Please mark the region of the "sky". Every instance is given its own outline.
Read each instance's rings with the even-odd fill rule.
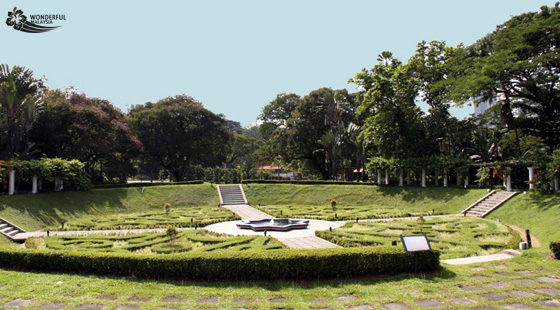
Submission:
[[[185,94],[199,101],[208,109],[246,126],[255,122],[263,107],[281,93],[295,93],[301,96],[321,87],[356,91],[355,86],[347,81],[363,68],[372,69],[380,52],[390,51],[404,63],[413,55],[418,42],[436,40],[455,46],[461,43],[469,45],[489,33],[512,16],[539,9],[542,5],[553,6],[556,0],[479,0],[461,1],[439,0],[395,0],[391,1],[361,0],[235,1],[231,0],[167,1],[120,0],[116,1],[34,0],[17,1],[3,0],[0,5],[0,63],[23,66],[34,71],[35,78],[46,77],[49,89],[62,89],[72,86],[89,96],[107,99],[125,112],[133,105],[155,102],[166,97]],[[42,26],[61,26],[51,31],[40,33],[27,33],[15,30],[4,22],[15,6],[28,17],[38,14],[63,14],[66,20],[56,20]],[[473,107],[452,110],[457,117],[464,117],[473,112]]]

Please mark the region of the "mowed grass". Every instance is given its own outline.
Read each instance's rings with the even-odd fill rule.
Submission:
[[[521,193],[517,195],[510,200],[503,206],[491,213],[487,218],[496,220],[500,219],[504,222],[515,225],[524,229],[529,229],[532,235],[536,236],[541,243],[543,247],[548,248],[550,241],[560,241],[560,194],[553,195],[536,192],[530,192],[526,194]]]
[[[117,235],[111,236],[96,235],[82,236],[53,236],[45,238],[29,238],[24,245],[28,248],[37,248],[68,251],[75,251],[149,254],[162,254],[196,252],[227,251],[264,250],[280,249],[284,247],[282,243],[270,237],[258,236],[227,236],[214,233],[202,229],[181,231],[172,240],[164,233],[146,233],[121,236]]]
[[[363,185],[311,185],[289,184],[255,184],[244,184],[244,190],[251,205],[277,217],[311,218],[332,220],[336,219],[379,218],[396,217],[425,214],[456,214],[481,198],[488,192],[484,189],[471,189],[434,187],[430,188],[410,187],[391,187]],[[334,198],[336,206],[331,208],[331,202]]]
[[[386,305],[402,304],[409,309],[426,309],[417,303],[427,300],[434,300],[444,304],[440,309],[504,309],[503,305],[514,304],[525,305],[527,309],[549,309],[541,304],[559,299],[559,295],[551,295],[550,289],[560,289],[560,282],[549,283],[545,281],[560,281],[560,261],[547,259],[540,251],[528,250],[522,256],[510,260],[472,265],[457,266],[443,265],[441,272],[430,274],[408,274],[352,279],[337,279],[321,281],[221,282],[171,281],[142,280],[130,278],[104,277],[5,270],[0,269],[0,308],[7,303],[17,299],[31,300],[31,305],[23,309],[37,309],[50,302],[62,302],[66,306],[62,309],[73,309],[81,305],[89,304],[104,305],[104,309],[114,309],[120,306],[137,306],[143,309],[155,309],[159,307],[178,309],[335,309],[384,309]],[[496,294],[504,299],[494,301],[488,300],[485,294]],[[468,304],[456,303],[467,300]],[[518,297],[521,293],[529,297]]]
[[[316,232],[318,236],[345,247],[378,246],[390,246],[393,240],[398,241],[398,246],[402,246],[399,235],[417,235],[422,233],[426,234],[433,249],[441,251],[441,258],[445,259],[471,256],[486,255],[514,247],[521,241],[519,235],[504,225],[495,221],[471,217],[446,217],[442,218],[425,218],[423,223],[417,220],[406,220],[382,222],[350,222],[340,228],[329,231]]]
[[[142,213],[162,213],[164,204],[169,202],[172,211],[191,208],[210,207],[216,207],[220,204],[216,189],[209,184],[187,185],[159,186],[140,188],[129,188],[95,189],[81,192],[73,191],[66,191],[55,193],[44,193],[33,195],[22,194],[11,196],[0,196],[0,216],[29,231],[44,229],[48,227],[58,227],[61,223],[84,218],[89,219],[96,217],[102,218],[125,214]],[[207,214],[200,214],[197,219],[208,219]],[[224,215],[231,216],[232,214],[224,210]]]

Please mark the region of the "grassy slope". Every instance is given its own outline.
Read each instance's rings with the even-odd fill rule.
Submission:
[[[183,185],[147,187],[142,192],[142,188],[93,189],[87,192],[65,192],[30,195],[0,196],[0,216],[27,230],[37,230],[49,225],[56,225],[63,221],[79,218],[88,215],[102,215],[157,210],[162,210],[164,203],[170,203],[172,207],[191,206],[218,206],[219,200],[216,189],[207,184]]]
[[[330,206],[331,199],[336,199],[337,207],[352,206],[370,206],[374,208],[398,208],[408,210],[412,212],[431,212],[434,208],[437,213],[449,214],[458,213],[485,195],[486,189],[472,189],[468,190],[457,188],[451,188],[387,187],[356,185],[310,185],[288,184],[251,184],[243,186],[249,202],[253,206],[260,204],[267,207],[287,205],[300,206],[315,206],[319,205]]]
[[[506,223],[515,225],[525,229],[530,229],[531,233],[542,243],[542,247],[548,250],[549,242],[553,240],[560,240],[560,195],[551,195],[531,192],[527,194],[519,194],[513,198],[501,207],[489,215],[488,219],[500,219]]]

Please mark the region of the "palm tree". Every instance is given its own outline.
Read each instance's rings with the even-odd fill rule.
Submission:
[[[22,67],[14,66],[11,71],[7,65],[2,64],[0,68],[0,145],[2,150],[0,156],[8,159],[17,153],[21,154],[29,150],[28,133],[36,119],[36,111],[43,87],[43,81],[33,79],[33,72]]]

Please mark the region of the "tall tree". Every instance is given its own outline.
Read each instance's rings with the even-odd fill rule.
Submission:
[[[37,114],[37,122],[31,132],[31,138],[35,143],[42,156],[72,159],[78,159],[85,163],[86,167],[94,182],[99,183],[116,179],[124,182],[128,176],[135,174],[132,161],[137,155],[141,148],[141,144],[136,137],[132,135],[126,122],[125,114],[108,101],[97,98],[89,98],[85,94],[69,93],[58,90],[50,90],[45,92],[42,105]]]
[[[44,87],[42,80],[33,79],[33,72],[22,67],[15,66],[11,69],[3,63],[0,67],[0,158],[9,159],[15,155],[22,157],[29,156],[30,147],[28,134],[32,126],[36,119],[36,110]]]
[[[455,54],[455,48],[447,46],[445,42],[437,41],[427,42],[423,41],[418,44],[415,53],[406,64],[406,68],[418,81],[419,98],[428,105],[428,114],[422,119],[425,124],[427,137],[425,147],[424,145],[425,155],[450,155],[450,150],[454,143],[451,127],[454,120],[449,111],[450,106],[449,91],[449,86],[446,82],[451,70],[447,64],[449,59]]]
[[[386,158],[406,158],[416,156],[422,149],[424,135],[421,120],[422,111],[414,104],[418,91],[418,82],[398,59],[394,58],[391,52],[383,52],[378,58],[378,64],[369,70],[364,69],[349,81],[358,85],[362,91],[361,100],[358,109],[358,117],[362,122],[362,140],[371,141],[377,154]]]
[[[135,105],[130,109],[128,118],[129,124],[144,146],[143,157],[146,162],[158,163],[168,171],[174,180],[179,181],[184,179],[191,166],[200,165],[204,167],[218,165],[226,160],[227,148],[232,135],[225,128],[226,119],[204,108],[201,103],[186,95],[180,95],[160,100],[156,103],[149,102],[142,105]]]
[[[540,12],[532,12],[513,17],[502,25],[497,26],[496,30],[467,48],[457,50],[456,54],[450,61],[452,71],[451,82],[454,100],[461,103],[484,100],[495,100],[501,109],[501,116],[508,128],[515,131],[518,126],[525,132],[542,138],[551,150],[560,143],[560,53],[557,48],[560,42],[560,11],[558,2],[554,7],[542,6]],[[520,108],[524,113],[522,118],[515,118],[514,108]]]

